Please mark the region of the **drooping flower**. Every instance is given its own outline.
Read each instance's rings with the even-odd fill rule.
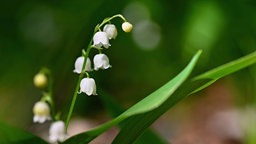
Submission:
[[[61,142],[65,141],[65,140],[67,137],[68,136],[66,132],[65,131],[65,125],[63,121],[55,121],[57,122],[53,122],[50,127],[49,132],[49,141],[52,143]]]
[[[104,54],[98,54],[96,55],[95,55],[93,60],[94,64],[94,68],[95,70],[104,69],[110,68],[112,66],[109,64],[109,60],[108,57]]]
[[[34,114],[33,121],[34,123],[38,122],[39,123],[43,123],[47,120],[51,120],[50,114],[50,110],[49,106],[46,102],[40,101],[36,103],[35,104],[33,108],[33,112]]]
[[[93,78],[83,78],[80,83],[80,91],[79,93],[83,92],[87,94],[89,96],[93,95],[97,95],[96,90],[96,86],[95,82]]]
[[[132,24],[128,22],[124,22],[122,25],[122,28],[124,32],[129,32],[133,29],[133,25]]]
[[[77,58],[75,62],[75,70],[74,68],[73,72],[76,73],[80,74],[82,70],[82,67],[84,62],[84,58],[85,57],[81,56]],[[89,58],[87,58],[85,69],[85,71],[91,71],[92,70],[91,67],[91,62]]]
[[[104,32],[106,32],[109,39],[113,39],[111,38],[115,39],[118,33],[117,34],[117,30],[114,24],[106,24],[103,29]]]
[[[106,32],[96,32],[93,37],[93,46],[101,48],[102,46],[106,48],[107,48],[112,45],[109,44],[109,41],[108,36]]]
[[[39,72],[41,73],[39,73],[34,76],[34,85],[39,88],[43,88],[46,87],[47,83],[48,79],[47,81],[47,76],[43,73]]]

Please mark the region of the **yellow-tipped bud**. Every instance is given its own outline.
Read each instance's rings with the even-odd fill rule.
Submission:
[[[132,24],[128,22],[124,22],[122,25],[122,28],[124,32],[129,32],[133,29],[133,25]]]
[[[47,83],[48,79],[47,81],[47,76],[46,75],[42,73],[39,73],[35,75],[34,80],[34,85],[39,88],[43,88],[46,87]]]

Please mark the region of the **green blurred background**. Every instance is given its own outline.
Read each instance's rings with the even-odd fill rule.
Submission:
[[[133,32],[126,34],[121,29],[122,20],[116,19],[112,22],[118,27],[118,37],[110,42],[112,46],[108,50],[104,51],[109,57],[112,68],[107,70],[94,72],[90,74],[96,79],[97,87],[104,90],[123,106],[127,108],[159,87],[177,74],[186,64],[195,52],[199,49],[203,49],[203,54],[193,74],[195,75],[255,51],[256,47],[256,0],[178,0],[174,1],[164,0],[117,1],[111,0],[98,0],[90,1],[86,0],[62,1],[55,0],[51,1],[43,0],[31,1],[10,0],[0,2],[0,59],[1,63],[0,80],[0,120],[27,129],[32,126],[32,108],[35,102],[41,98],[41,91],[33,86],[33,76],[44,66],[51,69],[54,79],[54,94],[57,110],[62,110],[62,117],[65,118],[78,76],[73,73],[75,59],[80,56],[82,48],[86,48],[92,36],[94,26],[99,23],[105,18],[119,13],[123,14],[134,26]],[[232,94],[230,102],[233,108],[254,104],[256,100],[256,67],[254,66],[227,77],[216,84],[227,88]],[[74,115],[85,117],[93,117],[98,114],[103,114],[105,110],[99,97],[88,97],[83,94],[78,97]],[[192,97],[181,103],[186,110],[181,112],[186,115],[189,111],[187,107],[190,108],[208,94],[202,93],[198,96]],[[90,54],[91,60],[96,52]],[[218,95],[218,89],[213,91]],[[173,113],[179,115],[178,110]]]

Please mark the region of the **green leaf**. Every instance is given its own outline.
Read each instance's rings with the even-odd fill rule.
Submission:
[[[152,130],[148,129],[146,130],[145,131],[137,140],[136,140],[134,144],[168,144],[168,142],[160,137],[160,136],[155,134]]]
[[[207,72],[200,75],[194,78],[189,80],[184,83],[174,92],[172,96],[167,99],[161,106],[151,111],[137,115],[131,117],[123,122],[124,126],[116,137],[113,142],[115,144],[120,144],[118,143],[126,144],[133,143],[145,130],[148,127],[159,117],[173,106],[189,95],[198,91],[207,86],[208,86],[218,79],[234,72],[251,65],[256,63],[256,54],[255,52],[239,59],[223,65]]]
[[[104,106],[107,110],[109,114],[113,117],[117,117],[118,116],[125,111],[120,105],[120,104],[113,99],[113,97],[103,90],[101,89],[99,89],[100,96],[99,94],[99,96],[101,100],[102,101]]]
[[[252,53],[239,59],[235,60],[223,65],[209,71],[202,74],[198,76],[193,79],[192,80],[192,81],[196,81],[205,79],[209,79],[210,81],[193,91],[192,93],[194,93],[210,85],[216,81],[217,80],[225,76],[242,69],[256,63],[256,51]]]
[[[16,128],[12,126],[10,126],[4,123],[0,122],[0,144],[33,144],[31,143],[40,144],[48,144],[45,141],[30,133],[20,129]]]
[[[121,114],[121,113],[125,111],[120,105],[117,101],[114,100],[112,96],[111,96],[106,92],[100,89],[99,90],[100,95],[99,96],[106,108],[112,117],[116,117]],[[163,139],[160,136],[150,129],[148,129],[140,136],[136,142],[136,144],[167,144],[167,142]],[[119,126],[122,127],[122,125]]]
[[[139,114],[148,112],[153,110],[159,107],[177,90],[188,77],[190,74],[196,63],[198,59],[201,54],[201,51],[198,51],[187,66],[186,67],[186,68],[170,81],[166,84],[139,102],[134,105],[129,109],[114,119],[96,128],[86,132],[77,135],[72,137],[63,143],[66,144],[70,144],[74,143],[79,144],[87,143],[113,126],[116,125],[126,119]]]

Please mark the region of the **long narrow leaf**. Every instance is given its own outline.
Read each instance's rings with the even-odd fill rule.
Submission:
[[[118,102],[113,99],[113,97],[106,92],[102,90],[99,90],[99,93],[102,95],[99,95],[108,112],[112,117],[116,117],[121,114],[121,113],[125,111],[118,103]],[[140,136],[136,142],[136,144],[155,144],[167,144],[167,142],[163,139],[160,136],[150,129],[149,129],[144,132],[146,133],[143,133],[141,137]],[[121,127],[122,129],[122,125],[118,125]]]
[[[12,126],[10,126],[2,122],[0,122],[0,144],[33,144],[31,143],[40,144],[46,144],[48,143],[38,137],[30,133],[20,129],[16,128]]]
[[[201,54],[201,51],[198,51],[187,66],[186,67],[186,68],[170,81],[166,84],[139,102],[123,113],[114,119],[96,128],[81,134],[72,137],[63,143],[66,144],[70,144],[74,143],[79,144],[87,143],[113,126],[116,125],[126,119],[138,114],[145,113],[149,111],[151,111],[159,107],[177,90],[188,77],[192,71],[198,59]]]
[[[239,59],[235,60],[223,65],[213,69],[198,76],[193,79],[192,81],[194,81],[206,79],[211,79],[209,82],[203,85],[192,92],[193,93],[194,93],[210,85],[220,78],[221,78],[234,72],[249,66],[256,63],[256,51],[252,53]]]
[[[121,130],[113,142],[115,144],[126,144],[133,143],[145,130],[148,127],[157,119],[164,113],[168,110],[173,106],[189,95],[211,84],[218,79],[239,70],[249,66],[256,63],[256,54],[255,52],[253,53],[248,55],[237,60],[231,62],[209,71],[183,83],[181,87],[179,87],[179,89],[171,96],[159,107],[158,108],[143,114],[133,116],[122,122],[126,126],[121,129]]]

